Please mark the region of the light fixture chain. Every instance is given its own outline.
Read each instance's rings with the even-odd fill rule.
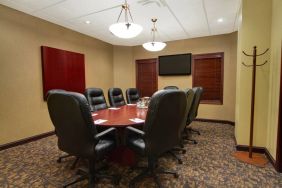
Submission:
[[[130,9],[128,9],[129,14],[132,22],[134,22],[133,19]]]
[[[118,17],[117,22],[119,22],[119,20],[123,11],[123,8],[122,8]]]

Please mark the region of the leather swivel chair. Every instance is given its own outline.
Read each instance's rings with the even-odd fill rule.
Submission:
[[[134,187],[137,182],[143,178],[148,176],[152,176],[159,187],[161,187],[157,174],[171,174],[175,176],[173,177],[178,177],[178,173],[170,171],[165,171],[157,168],[157,161],[159,157],[173,148],[179,144],[181,137],[181,131],[182,123],[185,123],[186,99],[185,93],[183,91],[169,90],[160,90],[155,93],[152,97],[149,105],[145,123],[143,127],[143,131],[132,127],[127,127],[125,130],[126,145],[134,151],[139,154],[147,157],[148,163],[148,167],[140,174],[130,181],[129,187]]]
[[[184,155],[186,152],[186,150],[184,148],[184,138],[189,139],[191,141],[185,134],[186,134],[185,130],[186,124],[186,118],[184,118],[184,122],[181,125],[181,131],[182,135],[179,146],[181,147],[176,147],[169,151],[168,153],[174,157],[175,158],[176,158],[179,164],[182,164],[183,162],[181,158],[172,151],[181,151]],[[185,115],[185,117],[187,117],[189,112],[191,108],[194,97],[194,91],[191,89],[188,88],[183,90],[185,92],[187,101]]]
[[[177,90],[180,89],[176,86],[167,86],[163,88],[166,89],[164,90],[171,89]]]
[[[60,89],[51,89],[53,90],[49,90],[46,95],[46,99],[48,99],[48,97],[52,94],[56,93],[60,93],[61,91],[61,93],[66,92],[66,90]],[[61,163],[63,159],[70,157],[74,157],[73,156],[69,154],[67,154],[60,156],[57,160],[58,163]],[[71,169],[74,169],[79,160],[79,159],[77,156],[76,158],[72,164],[71,167]],[[55,132],[56,134],[56,129]]]
[[[187,117],[186,128],[185,128],[187,135],[190,132],[194,132],[200,135],[200,132],[191,128],[190,125],[195,118],[197,117],[199,104],[200,104],[200,100],[203,92],[203,88],[201,87],[195,87],[191,89],[194,91],[194,97],[192,105]],[[197,142],[193,140],[192,140],[196,145]]]
[[[87,88],[85,91],[85,96],[88,101],[89,102],[91,111],[95,111],[104,109],[108,108],[104,95],[103,90],[99,88]]]
[[[126,95],[127,103],[130,104],[136,104],[138,101],[140,97],[138,90],[135,88],[128,88],[126,91]]]
[[[101,159],[112,150],[116,147],[116,142],[117,134],[116,129],[112,128],[106,130],[100,133],[97,133],[95,125],[92,118],[89,105],[84,95],[78,93],[70,92],[60,92],[49,95],[47,103],[48,105],[49,114],[52,122],[55,127],[57,138],[58,136],[58,145],[59,149],[71,155],[86,159],[88,162],[88,166],[89,172],[84,174],[78,178],[64,185],[66,187],[75,183],[83,180],[89,178],[89,187],[93,187],[95,182],[95,178],[109,178],[109,176],[104,176],[96,172],[95,166],[95,162]],[[115,182],[117,183],[117,179]]]
[[[124,98],[122,90],[119,88],[110,88],[108,91],[108,96],[110,104],[113,107],[117,107],[122,106],[126,104]]]

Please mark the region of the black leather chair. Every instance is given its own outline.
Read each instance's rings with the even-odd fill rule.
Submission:
[[[52,94],[60,92],[66,92],[66,90],[60,89],[51,89],[53,90],[49,90],[46,95],[46,99],[48,99],[48,97]],[[70,157],[74,157],[73,156],[69,154],[67,154],[60,156],[57,160],[58,163],[61,163],[63,159]],[[76,158],[72,164],[71,167],[71,169],[74,169],[79,160],[79,159],[77,156]],[[55,132],[56,134],[56,129]]]
[[[182,135],[179,146],[181,147],[176,147],[169,151],[170,156],[171,155],[178,160],[178,163],[181,164],[183,163],[182,159],[177,155],[173,152],[176,151],[181,151],[184,155],[186,152],[186,150],[184,148],[184,138],[189,139],[187,135],[186,134],[185,130],[186,124],[186,118],[184,118],[184,122],[182,124],[181,131]],[[187,117],[189,112],[191,108],[194,97],[194,91],[191,89],[188,88],[184,90],[185,94],[186,94],[187,104],[185,113],[185,117]]]
[[[165,171],[157,168],[157,161],[159,157],[170,150],[174,147],[179,144],[181,137],[181,128],[185,122],[186,119],[185,114],[186,107],[187,105],[185,93],[183,91],[169,90],[160,90],[153,95],[151,101],[149,105],[146,119],[143,127],[143,131],[132,127],[128,127],[125,129],[126,145],[133,150],[139,154],[147,157],[148,161],[148,167],[140,174],[131,180],[129,187],[133,187],[137,182],[143,178],[148,176],[152,176],[159,187],[161,187],[157,174],[171,174],[175,176],[173,177],[178,177],[178,173],[170,171]]]
[[[203,88],[201,87],[194,87],[193,89],[194,93],[194,97],[193,102],[191,106],[191,108],[188,114],[187,118],[186,127],[186,131],[188,135],[190,131],[191,132],[196,132],[199,136],[200,134],[200,132],[191,128],[190,125],[195,118],[197,117],[199,104],[200,104],[200,100],[203,92]],[[197,142],[195,140],[191,140],[196,144]]]
[[[117,134],[116,129],[112,128],[106,130],[100,133],[97,133],[91,114],[89,105],[84,95],[78,93],[70,92],[57,92],[59,93],[54,93],[49,96],[47,101],[49,113],[52,122],[55,127],[57,138],[58,136],[58,145],[59,149],[71,155],[79,157],[88,160],[89,172],[70,182],[63,186],[66,187],[75,183],[83,180],[87,178],[89,179],[89,187],[93,187],[96,178],[109,178],[109,176],[104,176],[96,172],[95,166],[95,162],[101,159],[112,150],[116,147],[116,142]]]
[[[89,102],[91,111],[95,111],[108,108],[104,95],[103,90],[100,88],[87,88],[85,91],[85,96],[88,101]]]
[[[171,89],[177,90],[180,89],[176,86],[167,86],[163,88],[166,89],[164,90]]]
[[[137,89],[138,88],[128,88],[126,91],[126,95],[127,103],[130,104],[136,104],[138,101],[140,97],[139,93]]]
[[[119,88],[110,88],[108,91],[108,96],[110,104],[113,107],[118,107],[126,104],[124,98],[122,90]]]

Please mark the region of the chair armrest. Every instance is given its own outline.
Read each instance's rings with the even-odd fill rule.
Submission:
[[[95,135],[95,139],[98,140],[99,140],[104,137],[109,136],[111,136],[115,138],[115,140],[118,136],[117,129],[115,128],[108,128],[110,129],[106,129],[106,130]]]
[[[128,126],[127,128],[126,126],[125,133],[126,137],[128,135],[136,134],[142,137],[146,136],[145,135],[145,132],[130,126]]]

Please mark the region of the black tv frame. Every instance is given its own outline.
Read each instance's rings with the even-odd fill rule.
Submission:
[[[192,53],[185,53],[183,54],[178,54],[166,55],[158,56],[158,70],[159,76],[176,76],[191,75],[192,73],[192,61],[193,61],[192,57]],[[160,57],[176,56],[180,56],[181,55],[189,55],[191,56],[190,67],[190,73],[186,73],[170,74],[161,74],[160,71]]]

